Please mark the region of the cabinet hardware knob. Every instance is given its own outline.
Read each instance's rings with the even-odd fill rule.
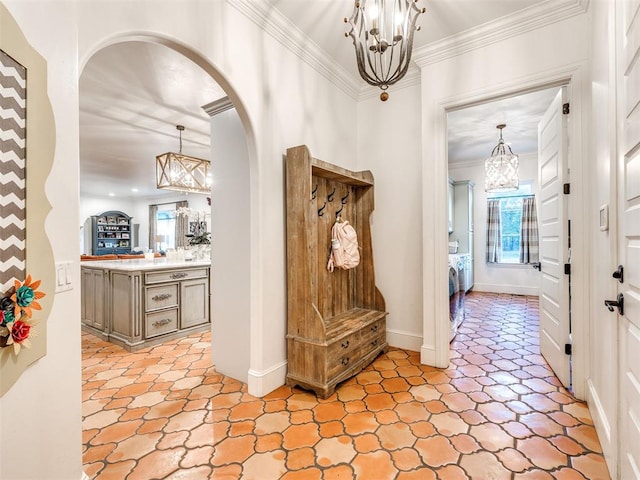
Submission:
[[[177,272],[179,273],[175,273],[171,274],[171,278],[174,279],[184,278],[184,277],[188,276],[188,273],[184,272]]]
[[[160,326],[169,324],[171,321],[170,319],[166,318],[167,319],[158,320],[154,322],[153,323],[154,326]]]
[[[342,365],[345,366],[349,363],[349,359],[348,357],[344,357],[341,361]]]
[[[152,297],[152,299],[156,301],[160,301],[165,300],[171,298],[172,295],[170,294],[160,294]]]
[[[371,327],[371,331],[373,332],[377,331],[378,327],[378,325],[375,325]]]
[[[344,342],[341,344],[342,348],[348,348],[350,344],[349,340],[345,341],[347,342]]]
[[[375,340],[371,342],[371,346],[373,347],[377,346],[378,342],[377,338],[376,340]]]

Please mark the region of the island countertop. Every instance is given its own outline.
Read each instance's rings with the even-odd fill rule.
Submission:
[[[150,260],[139,258],[141,259],[133,259],[94,261],[81,262],[81,267],[127,272],[134,271],[148,271],[170,269],[174,268],[207,267],[211,266],[211,260],[172,260],[170,261],[165,258],[155,258]]]

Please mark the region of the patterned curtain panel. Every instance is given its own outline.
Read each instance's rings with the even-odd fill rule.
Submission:
[[[188,231],[189,218],[185,215],[176,215],[175,228],[175,243],[176,247],[182,247],[186,246],[186,236],[189,232]],[[188,208],[188,201],[181,201],[176,203],[176,211],[180,208]]]
[[[501,214],[500,209],[500,200],[488,199],[487,202],[487,214],[486,249],[486,263],[499,263],[501,258],[502,250]]]
[[[157,219],[158,205],[149,205],[149,223],[148,221],[149,226],[148,231],[149,229],[149,242],[148,244],[150,249],[153,249],[155,246],[155,240],[157,233]]]
[[[25,152],[26,122],[26,68],[0,50],[0,108],[2,112],[0,116],[0,294],[6,293],[13,284],[13,279],[24,280],[26,268],[26,229],[25,218],[26,200],[25,167],[26,157]]]
[[[527,264],[539,262],[539,247],[538,226],[535,199],[535,197],[523,198],[522,217],[520,235],[520,253],[519,262]]]

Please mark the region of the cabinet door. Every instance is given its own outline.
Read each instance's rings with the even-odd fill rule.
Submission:
[[[209,322],[209,287],[208,278],[189,280],[181,282],[180,315],[180,328],[182,329],[202,324]]]
[[[105,303],[104,299],[106,294],[105,289],[104,270],[82,269],[81,292],[82,301],[81,304],[81,314],[82,322],[90,326],[103,331],[105,327],[104,322],[105,315],[104,310]]]

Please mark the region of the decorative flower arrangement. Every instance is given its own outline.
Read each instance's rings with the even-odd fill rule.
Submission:
[[[188,207],[181,207],[176,210],[177,215],[182,215],[188,218],[189,220],[190,233],[185,235],[187,237],[189,245],[207,245],[211,244],[210,236],[210,232],[207,231],[206,218],[207,212],[203,210],[199,211]]]
[[[41,306],[38,300],[44,297],[45,293],[37,290],[41,282],[40,280],[33,280],[28,274],[24,282],[15,280],[13,289],[0,299],[0,347],[8,347],[13,344],[14,354],[19,354],[21,347],[30,348],[31,344],[30,337],[36,336],[33,329],[37,323],[32,317],[33,310],[41,310]]]

